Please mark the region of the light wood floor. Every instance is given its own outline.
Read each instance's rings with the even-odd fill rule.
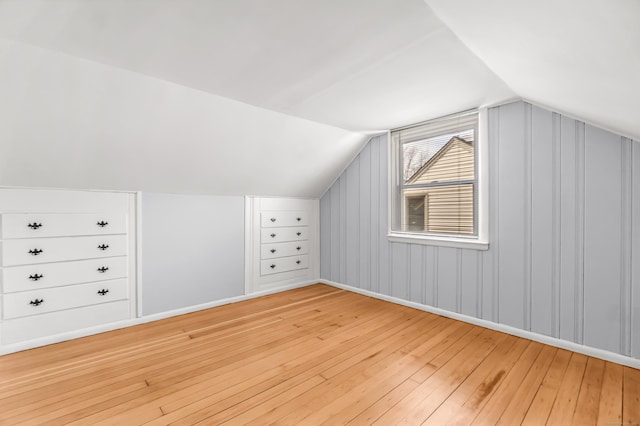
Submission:
[[[310,425],[319,424],[478,424],[627,425],[640,423],[640,371],[468,324],[321,285],[313,286],[94,336],[0,357],[0,424],[171,424],[270,424]]]

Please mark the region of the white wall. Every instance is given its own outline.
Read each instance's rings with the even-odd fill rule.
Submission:
[[[386,135],[374,138],[321,199],[321,278],[414,302],[640,359],[640,216],[637,212],[640,201],[640,144],[630,140],[523,102],[489,109],[490,238],[488,251],[479,251],[389,242],[387,238],[388,139]]]
[[[0,40],[0,185],[10,186],[97,189],[226,195],[269,195],[318,197],[365,142],[362,135],[255,107],[139,74],[20,43]]]
[[[158,193],[142,193],[142,314],[148,315],[197,305],[244,294],[244,197],[178,195]]]

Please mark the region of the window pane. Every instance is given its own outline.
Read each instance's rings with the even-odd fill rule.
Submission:
[[[473,180],[475,176],[474,143],[475,130],[472,128],[467,130],[437,136],[402,144],[403,170],[403,177],[405,185],[467,180]]]
[[[461,184],[417,189],[405,189],[403,195],[405,202],[405,220],[402,227],[402,231],[425,232],[439,234],[474,235],[474,189],[472,184]]]

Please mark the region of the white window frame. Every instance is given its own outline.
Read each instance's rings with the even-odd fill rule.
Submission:
[[[429,245],[447,247],[481,250],[488,250],[489,246],[488,235],[489,229],[488,204],[488,183],[489,179],[488,168],[488,117],[487,108],[479,108],[478,113],[478,132],[475,149],[477,174],[476,213],[476,221],[477,231],[475,236],[444,236],[419,233],[396,231],[392,229],[393,216],[398,204],[403,201],[399,189],[398,156],[399,150],[391,138],[391,132],[388,133],[388,155],[389,161],[388,174],[388,240],[394,242]]]

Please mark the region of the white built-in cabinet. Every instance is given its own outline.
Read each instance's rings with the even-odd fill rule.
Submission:
[[[276,288],[291,284],[298,284],[319,278],[319,200],[307,199],[266,197],[246,197],[245,202],[245,291],[249,293]]]
[[[136,317],[136,195],[132,193],[21,189],[0,189],[0,344],[5,348],[12,345],[30,347],[91,333],[92,329]]]

